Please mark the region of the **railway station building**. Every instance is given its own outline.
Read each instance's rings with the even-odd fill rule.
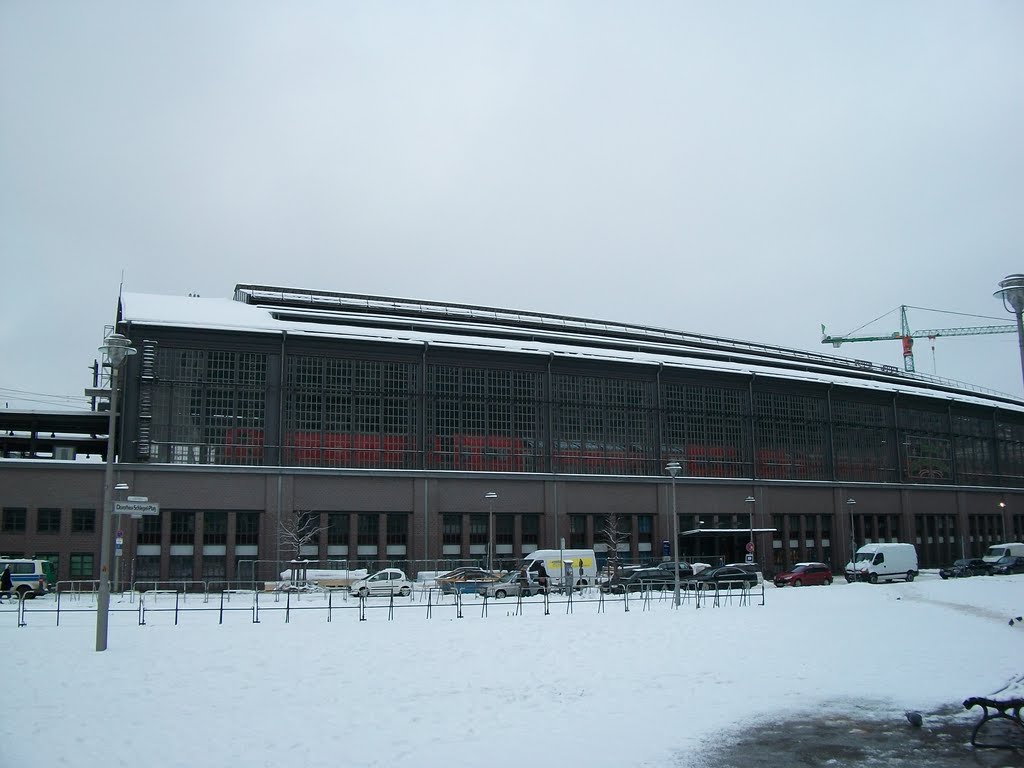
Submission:
[[[118,498],[144,498],[159,504],[159,514],[120,520],[120,581],[184,581],[218,583],[275,578],[295,556],[335,567],[402,567],[413,573],[471,561],[509,568],[534,548],[593,548],[606,557],[611,526],[623,561],[658,562],[669,554],[673,536],[685,559],[742,562],[749,548],[767,576],[803,561],[823,561],[840,573],[854,546],[883,540],[915,543],[922,568],[937,567],[1002,541],[1024,541],[1024,402],[1012,396],[856,360],[665,329],[550,314],[441,302],[240,284],[230,300],[126,293],[118,299],[116,327],[137,351],[120,370],[114,469]],[[5,411],[0,419],[0,554],[50,558],[62,580],[98,579],[109,400],[101,397],[92,412]],[[299,543],[282,535],[291,525],[314,533]]]

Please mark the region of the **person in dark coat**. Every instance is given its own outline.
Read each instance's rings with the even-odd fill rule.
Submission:
[[[5,596],[9,598],[12,597],[13,582],[9,565],[6,565],[0,577],[0,602],[2,602]]]
[[[548,582],[548,575],[544,564],[542,561],[538,561],[537,566],[537,578],[542,592],[547,592]]]

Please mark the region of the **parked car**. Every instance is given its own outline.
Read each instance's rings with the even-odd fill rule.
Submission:
[[[819,562],[796,563],[791,570],[777,574],[774,578],[775,587],[792,586],[797,587],[807,585],[831,585],[833,581],[833,575],[829,566]]]
[[[939,574],[942,579],[966,577],[981,575],[989,575],[991,572],[992,564],[985,561],[981,558],[964,558],[955,560],[952,565],[940,569]]]
[[[377,572],[370,576],[352,583],[350,587],[350,593],[361,597],[380,596],[389,596],[394,595],[407,596],[411,594],[413,586],[401,569],[388,568]]]
[[[529,581],[524,587],[521,582],[520,571],[512,571],[496,581],[482,586],[478,589],[478,595],[500,599],[509,596],[519,596],[522,592],[522,596],[529,597],[543,592],[543,588],[535,581]]]
[[[478,592],[479,588],[497,580],[498,575],[489,570],[477,567],[463,567],[436,578],[436,582],[443,594],[453,594],[457,592],[474,594]]]
[[[601,585],[601,592],[620,594],[625,591],[634,592],[646,589],[674,589],[675,581],[675,574],[674,563],[666,562],[655,566],[625,569],[617,573],[608,581]],[[678,567],[680,583],[694,575],[693,569],[688,563],[679,563]]]
[[[1000,575],[1019,574],[1024,573],[1024,556],[1015,556],[1011,555],[1002,557],[992,565],[991,573],[995,575]]]
[[[745,564],[741,565],[728,565],[705,569],[696,575],[686,580],[685,585],[687,589],[709,589],[716,586],[720,588],[730,588],[735,587],[752,588],[757,586],[759,582],[759,570],[751,570],[758,567]]]
[[[757,584],[761,584],[764,580],[762,571],[760,565],[756,563],[737,563],[726,563],[725,566],[736,568],[755,575]]]

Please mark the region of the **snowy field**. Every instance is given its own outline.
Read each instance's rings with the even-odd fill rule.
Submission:
[[[251,610],[226,613],[222,625],[217,610],[181,613],[148,611],[142,627],[134,610],[112,613],[108,651],[95,653],[95,616],[92,612],[63,613],[56,627],[52,597],[35,600],[21,628],[12,604],[0,605],[0,646],[5,654],[0,725],[0,765],[168,768],[210,766],[481,766],[501,768],[532,766],[696,766],[703,748],[744,728],[793,714],[861,709],[882,719],[902,716],[903,710],[956,706],[967,696],[1024,693],[1024,625],[1008,622],[1024,612],[1024,576],[980,577],[945,582],[927,573],[913,583],[778,589],[766,584],[766,604],[672,608],[670,599],[622,602],[574,602],[571,615],[555,600],[546,616],[541,597],[525,601],[522,615],[515,615],[516,601],[489,601],[486,619],[476,596],[465,600],[462,619],[450,603],[428,610],[418,599],[400,601],[390,622],[386,599],[373,599],[363,622],[353,601],[335,602],[330,622],[321,610],[268,611],[254,625]],[[304,596],[292,606],[323,606],[323,596]],[[174,607],[173,595],[147,603],[162,608]],[[187,607],[220,607],[190,596]],[[235,595],[232,607],[250,605],[251,596]],[[62,601],[62,607],[88,608],[89,602]],[[261,596],[262,606],[281,608],[271,597]],[[126,600],[111,605],[122,610],[136,608]]]

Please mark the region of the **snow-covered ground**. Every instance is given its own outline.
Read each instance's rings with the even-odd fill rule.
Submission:
[[[1009,621],[1024,613],[1024,575],[943,581],[928,573],[913,583],[778,589],[766,584],[766,604],[671,608],[671,600],[632,601],[627,613],[619,596],[600,607],[597,602],[553,603],[547,616],[540,597],[525,601],[521,616],[514,601],[490,601],[486,618],[477,597],[466,598],[460,619],[450,599],[428,612],[420,597],[400,601],[390,622],[387,599],[371,599],[365,622],[359,620],[358,602],[333,596],[329,622],[323,595],[293,597],[287,624],[283,610],[262,610],[257,625],[247,609],[226,614],[219,625],[219,601],[189,597],[185,613],[147,611],[141,627],[132,602],[115,602],[107,652],[94,652],[95,614],[63,612],[56,627],[52,597],[30,602],[25,627],[18,627],[13,605],[0,605],[0,645],[5,657],[0,687],[0,766],[144,766],[155,768],[214,766],[458,766],[471,764],[497,768],[528,765],[605,767],[691,765],[710,740],[729,739],[732,730],[797,713],[839,711],[866,704],[881,718],[960,703],[965,697],[1023,690],[1024,625]],[[146,607],[174,608],[174,596],[150,596]],[[284,608],[272,595],[260,595],[263,608]],[[244,608],[251,596],[234,595],[230,606]],[[62,602],[62,608],[89,608],[88,600]]]

